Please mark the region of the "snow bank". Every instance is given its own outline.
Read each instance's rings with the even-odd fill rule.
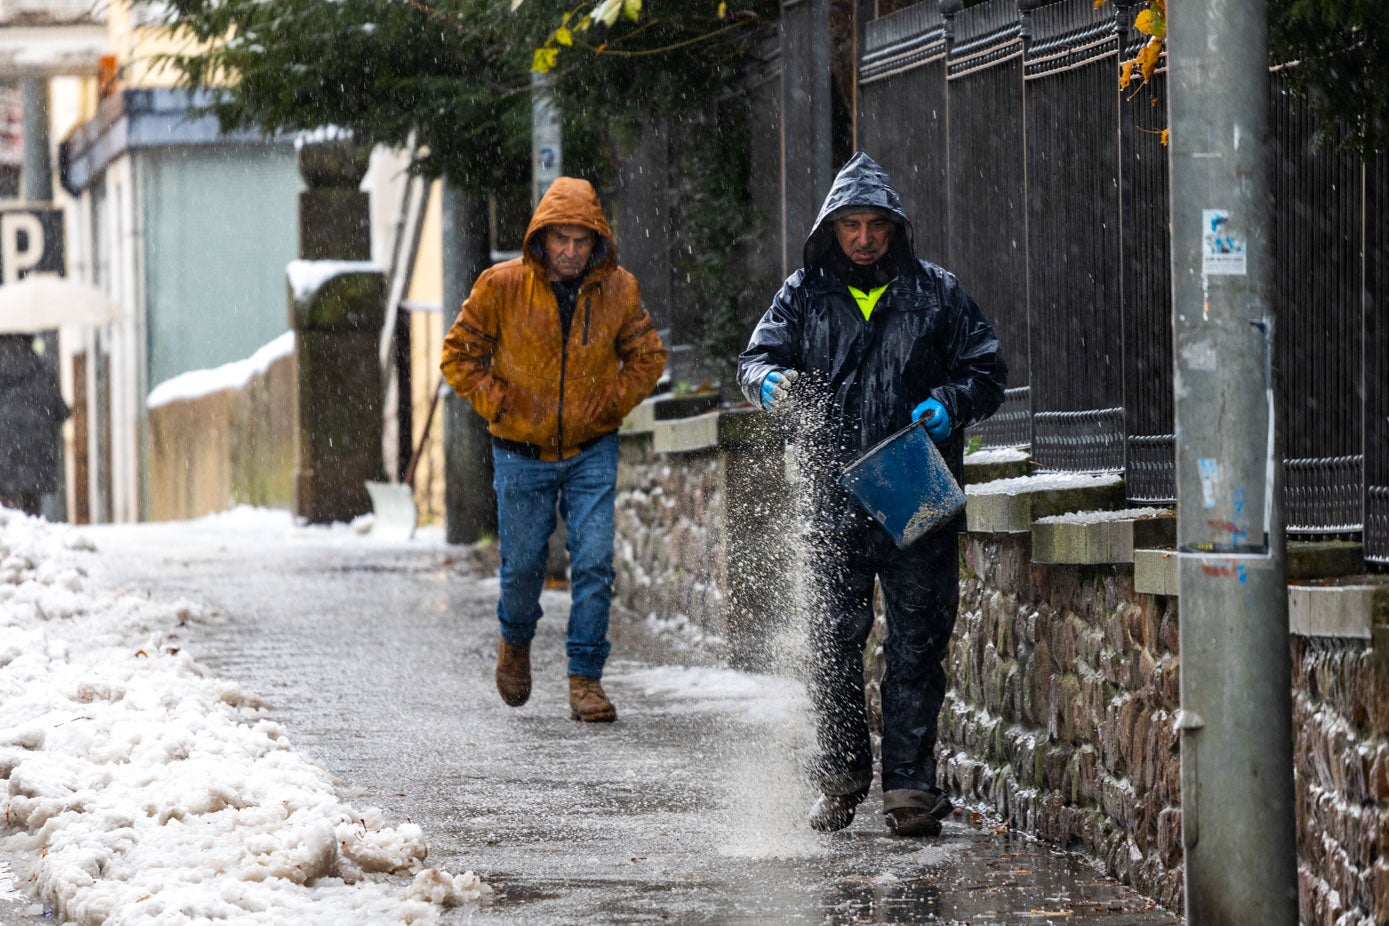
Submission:
[[[250,693],[212,675],[176,644],[178,626],[202,617],[199,607],[88,588],[80,562],[93,545],[72,531],[0,508],[0,844],[17,859],[13,879],[31,884],[58,915],[79,924],[181,924],[214,920],[240,924],[436,923],[441,907],[475,900],[491,890],[470,872],[457,876],[422,867],[428,850],[418,825],[390,825],[377,808],[358,809],[340,802],[327,772],[295,752],[285,733]]]

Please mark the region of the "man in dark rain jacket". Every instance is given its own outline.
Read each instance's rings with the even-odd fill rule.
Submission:
[[[914,256],[911,224],[888,174],[868,156],[858,152],[838,174],[804,246],[804,266],[785,281],[739,359],[739,382],[747,398],[769,410],[786,410],[811,503],[808,537],[812,663],[809,682],[819,741],[813,775],[822,794],[810,811],[811,826],[825,832],[849,825],[872,780],[872,753],[866,712],[862,655],[873,623],[874,579],[880,581],[886,606],[885,669],[881,685],[883,727],[881,783],[887,827],[898,835],[937,835],[952,804],[937,784],[934,750],[946,684],[943,662],[958,607],[957,520],[901,550],[837,482],[841,467],[912,421],[920,420],[959,480],[963,474],[963,428],[991,415],[1001,403],[1007,373],[994,330],[954,274]]]

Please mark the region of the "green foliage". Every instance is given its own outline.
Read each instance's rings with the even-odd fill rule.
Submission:
[[[403,146],[413,130],[425,152],[416,168],[430,177],[447,173],[467,189],[489,190],[529,173],[531,54],[553,34],[555,23],[573,12],[565,0],[530,0],[514,10],[503,0],[171,0],[161,6],[163,21],[191,50],[163,57],[188,88],[227,88],[211,107],[225,129],[256,128],[270,133],[300,131],[330,125],[350,130],[362,143]],[[621,154],[608,127],[610,120],[634,127],[652,118],[699,109],[718,96],[736,75],[748,43],[776,21],[777,0],[750,0],[721,20],[714,5],[669,3],[664,10],[651,3],[637,23],[625,18],[577,34],[552,72],[552,89],[564,110],[567,173],[610,168]]]
[[[721,20],[714,3],[667,0],[664,4],[648,3],[638,22],[619,17],[611,27],[597,27],[573,34],[572,45],[564,49],[550,73],[556,93],[564,109],[630,133],[653,120],[697,114],[727,93],[742,71],[748,52],[775,27],[779,11],[777,0],[747,0]],[[557,18],[566,4],[552,0],[528,0],[520,9],[531,9],[533,14]],[[619,136],[610,141],[619,147]]]
[[[1274,62],[1291,65],[1283,72],[1290,88],[1307,100],[1318,127],[1319,141],[1332,141],[1362,156],[1389,149],[1389,5],[1381,0],[1269,0],[1268,9],[1270,57]]]

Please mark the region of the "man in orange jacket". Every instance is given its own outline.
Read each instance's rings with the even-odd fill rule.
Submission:
[[[613,233],[592,186],[583,180],[560,176],[541,199],[526,231],[522,256],[487,269],[480,276],[445,339],[441,369],[449,384],[488,421],[493,447],[501,561],[500,638],[495,681],[503,700],[512,707],[525,703],[531,692],[530,644],[542,613],[540,597],[557,503],[567,528],[572,594],[567,646],[571,716],[585,722],[611,722],[617,713],[599,683],[610,646],[606,638],[613,576],[614,507],[618,452],[617,431],[624,417],[652,391],[667,359],[664,347],[642,302],[636,278],[618,265]]]

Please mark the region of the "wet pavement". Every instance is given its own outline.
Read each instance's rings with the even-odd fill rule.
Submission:
[[[188,625],[185,645],[201,662],[265,700],[296,746],[331,770],[351,803],[382,808],[395,823],[410,819],[425,830],[432,865],[457,873],[473,869],[497,890],[488,901],[448,911],[445,922],[479,924],[779,924],[1052,923],[1091,926],[1158,926],[1182,921],[1100,874],[1089,862],[1005,831],[980,814],[957,810],[938,840],[904,840],[887,835],[876,790],[849,829],[826,837],[802,823],[809,797],[797,769],[808,745],[803,695],[792,683],[710,667],[664,668],[672,652],[635,621],[614,626],[614,655],[603,682],[620,713],[615,725],[582,725],[569,720],[562,650],[566,593],[548,591],[535,653],[535,695],[519,710],[503,706],[492,687],[497,579],[485,556],[426,537],[408,544],[387,544],[346,532],[294,528],[285,514],[252,518],[83,529],[101,551],[86,564],[94,582],[205,604],[209,617]]]

